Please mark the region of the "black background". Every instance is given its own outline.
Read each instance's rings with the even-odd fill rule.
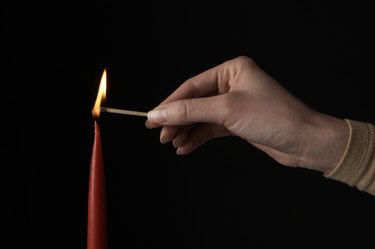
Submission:
[[[103,69],[107,67],[108,83],[106,106],[145,111],[153,108],[186,79],[220,63],[240,55],[250,56],[267,72],[303,101],[317,110],[339,117],[374,122],[372,83],[374,78],[373,20],[370,5],[343,1],[338,4],[330,4],[325,1],[243,1],[209,2],[179,1],[168,3],[153,1],[134,3],[123,1],[54,1],[46,2],[31,1],[1,4],[1,102],[6,126],[0,140],[5,151],[0,168],[1,199],[0,248],[86,248],[88,178],[94,132],[91,112]],[[323,248],[349,246],[363,247],[373,240],[375,198],[339,182],[326,179],[319,172],[283,167],[245,142],[234,137],[213,140],[188,156],[177,156],[171,144],[164,145],[159,142],[159,130],[149,130],[144,126],[145,118],[103,114],[100,120],[104,158],[106,168],[109,248],[267,248],[271,245],[305,248]]]

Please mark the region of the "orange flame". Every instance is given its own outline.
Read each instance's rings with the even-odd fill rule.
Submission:
[[[106,69],[104,69],[101,79],[97,96],[94,106],[92,110],[92,116],[95,118],[99,118],[100,116],[100,112],[101,102],[104,102],[106,97],[106,86],[107,82]]]

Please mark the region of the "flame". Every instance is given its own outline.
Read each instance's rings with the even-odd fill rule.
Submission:
[[[97,96],[94,106],[92,110],[92,116],[95,118],[99,118],[100,116],[100,112],[101,102],[104,102],[106,97],[106,86],[107,82],[106,69],[104,69],[103,72],[101,79]]]

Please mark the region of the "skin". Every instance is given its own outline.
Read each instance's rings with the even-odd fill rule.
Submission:
[[[146,125],[149,129],[156,128],[161,128],[160,139],[162,143],[172,142],[178,155],[187,155],[209,140],[214,138],[226,136],[238,136],[264,152],[283,165],[293,167],[301,167],[319,171],[326,173],[334,169],[340,161],[345,151],[349,137],[349,128],[346,121],[314,110],[295,97],[280,84],[266,73],[251,59],[245,56],[241,56],[225,62],[187,80],[182,84],[168,97],[154,109],[149,112]]]

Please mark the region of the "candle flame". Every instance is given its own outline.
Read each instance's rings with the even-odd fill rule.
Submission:
[[[99,118],[100,116],[100,112],[101,102],[104,102],[106,97],[106,88],[107,80],[106,73],[106,69],[104,69],[103,72],[101,79],[97,96],[94,106],[92,110],[92,116],[95,118]]]

